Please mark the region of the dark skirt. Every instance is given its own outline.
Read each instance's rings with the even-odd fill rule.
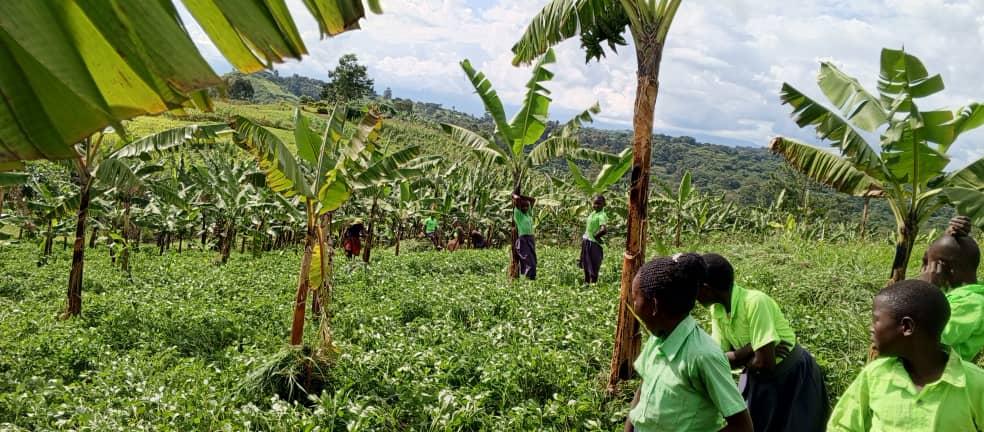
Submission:
[[[821,371],[810,353],[797,344],[787,357],[772,372],[749,374],[747,370],[741,374],[739,387],[746,402],[756,432],[788,431],[793,432],[823,432],[830,410],[829,400]]]
[[[536,276],[537,258],[535,248],[535,241],[533,235],[523,235],[518,237],[514,246],[519,262],[519,273],[529,279],[533,280]]]
[[[589,283],[597,282],[598,277],[603,258],[603,249],[599,244],[585,238],[582,239],[581,252],[578,266],[584,270],[585,277],[585,281]]]
[[[356,256],[360,254],[361,248],[361,240],[357,237],[348,237],[344,243],[344,249],[348,257]]]

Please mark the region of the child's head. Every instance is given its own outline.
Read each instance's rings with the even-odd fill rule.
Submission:
[[[654,332],[669,331],[693,309],[698,289],[705,282],[706,276],[706,267],[699,254],[687,253],[666,257],[657,257],[642,266],[632,283],[633,308],[638,317]]]
[[[709,253],[701,256],[704,261],[707,269],[707,278],[706,283],[702,284],[698,292],[697,298],[700,303],[706,307],[712,304],[724,301],[730,301],[730,294],[734,281],[734,270],[730,262],[725,258],[719,254]]]
[[[595,197],[592,203],[592,206],[595,211],[599,211],[603,209],[606,205],[606,199],[604,195],[598,194],[600,195],[595,196]]]
[[[950,317],[950,307],[943,293],[937,288],[923,280],[905,280],[886,287],[875,296],[873,301],[871,333],[874,346],[882,355],[904,357],[915,350],[938,346],[943,329]]]
[[[976,272],[980,262],[980,250],[977,244],[971,237],[957,233],[948,233],[931,244],[923,257],[920,279],[944,289],[953,288],[977,282]]]
[[[522,198],[518,200],[517,204],[517,208],[521,211],[525,213],[529,211],[530,205],[530,201],[524,198]]]

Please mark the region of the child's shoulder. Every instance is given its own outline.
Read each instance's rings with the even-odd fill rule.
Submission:
[[[720,347],[720,344],[713,339],[708,333],[698,326],[695,332],[691,337],[693,339],[688,342],[690,348],[688,351],[692,357],[690,360],[724,358],[726,363],[726,357]]]
[[[977,391],[984,392],[984,369],[982,369],[973,363],[965,360],[961,360],[960,364],[964,372],[966,380],[965,381],[968,388]],[[959,354],[953,353],[950,355],[957,355]]]

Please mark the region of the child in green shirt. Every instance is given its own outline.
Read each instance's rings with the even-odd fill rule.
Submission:
[[[512,196],[514,208],[513,219],[516,231],[516,238],[513,247],[513,254],[519,266],[519,274],[524,276],[531,280],[536,279],[537,259],[535,244],[535,239],[533,233],[533,219],[531,211],[531,207],[536,202],[535,198],[529,196],[521,195],[519,184],[514,189]]]
[[[906,280],[882,289],[873,299],[871,334],[880,356],[864,368],[841,397],[828,424],[828,431],[980,431],[984,412],[984,371],[961,358],[956,352],[941,344],[941,334],[951,312],[943,292],[922,280]]]
[[[672,431],[752,431],[752,423],[744,403],[732,379],[726,358],[713,339],[697,326],[690,312],[693,308],[699,286],[704,283],[706,276],[705,264],[698,254],[679,254],[672,257],[658,257],[644,264],[634,279],[632,286],[632,311],[651,334],[633,365],[642,378],[624,428],[625,432]]]
[[[603,260],[603,250],[601,242],[602,238],[607,232],[607,215],[604,210],[606,203],[606,198],[602,195],[597,195],[594,199],[592,205],[594,211],[587,217],[586,230],[582,237],[582,242],[581,253],[578,266],[583,269],[586,284],[596,283],[598,278],[599,271]]]
[[[976,242],[969,235],[971,227],[969,218],[959,216],[952,220],[946,234],[932,243],[923,257],[920,279],[931,283],[944,290],[951,310],[951,316],[942,334],[942,341],[956,350],[964,360],[972,361],[981,351],[984,346],[984,285],[977,282],[977,270],[980,260],[980,250]]]
[[[432,216],[434,215],[429,215],[424,221],[424,232],[426,237],[431,240],[435,248],[435,249],[441,250],[441,244],[438,229],[439,222]]]
[[[706,254],[702,256],[707,268],[708,276],[698,293],[697,300],[711,311],[712,337],[726,354],[732,368],[743,368],[739,386],[746,403],[756,431],[823,432],[830,408],[822,373],[810,353],[797,344],[795,334],[776,302],[764,292],[744,289],[734,283],[734,269],[728,260],[717,254]]]

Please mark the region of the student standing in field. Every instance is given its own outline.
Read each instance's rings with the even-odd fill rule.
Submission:
[[[726,354],[732,368],[743,368],[739,388],[745,400],[756,431],[823,432],[830,409],[829,402],[821,370],[809,352],[796,343],[796,337],[790,325],[775,301],[763,292],[745,289],[734,283],[734,269],[728,260],[717,254],[704,254],[703,258],[708,272],[707,281],[698,292],[698,301],[710,310],[712,326],[712,337]]]
[[[578,266],[583,269],[586,284],[597,283],[599,272],[603,259],[602,237],[607,233],[607,215],[604,209],[606,205],[606,199],[603,195],[599,195],[594,198],[592,205],[594,211],[588,216],[586,224],[586,230],[582,237],[581,253]]]
[[[537,261],[533,229],[532,205],[537,201],[533,197],[521,195],[518,184],[513,192],[512,196],[514,208],[513,218],[517,233],[517,238],[513,246],[515,255],[518,259],[519,270],[519,274],[524,276],[531,280],[536,279]]]
[[[957,352],[941,344],[941,334],[950,314],[949,306],[943,292],[922,280],[906,280],[882,289],[873,300],[871,332],[873,342],[880,356],[861,371],[839,400],[828,424],[828,431],[980,431],[984,420],[984,372],[972,363],[962,360]]]
[[[658,257],[642,265],[632,284],[632,310],[650,334],[633,366],[642,378],[624,428],[625,432],[674,431],[753,431],[752,422],[745,404],[732,378],[726,357],[712,338],[699,328],[690,313],[694,306],[699,287],[705,282],[706,270],[703,260],[696,254],[679,254],[672,257]]]
[[[942,341],[956,350],[964,360],[971,361],[979,354],[984,346],[984,285],[978,283],[977,270],[980,260],[980,250],[976,242],[969,236],[971,228],[970,220],[965,217],[956,217],[951,222],[946,235],[933,242],[923,257],[920,279],[933,284],[944,291],[951,310],[950,318],[942,334]]]
[[[486,239],[478,230],[472,230],[470,234],[471,242],[473,249],[483,249],[489,246]]]
[[[439,250],[441,249],[439,236],[438,232],[438,228],[439,222],[430,214],[424,221],[424,232],[426,237],[431,240],[435,248]]]

